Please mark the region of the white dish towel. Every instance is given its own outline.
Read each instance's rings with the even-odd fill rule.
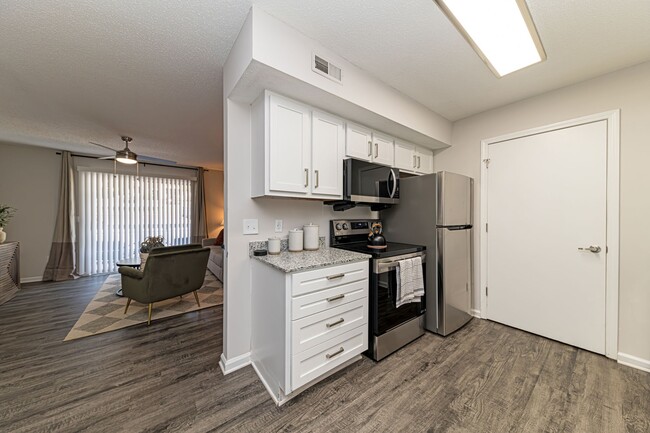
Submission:
[[[397,268],[397,285],[396,308],[407,303],[420,302],[425,293],[424,288],[424,283],[421,257],[416,257],[411,259],[399,260]]]

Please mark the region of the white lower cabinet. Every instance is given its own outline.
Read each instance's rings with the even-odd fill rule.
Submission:
[[[302,272],[286,273],[258,261],[252,261],[252,325],[251,358],[254,369],[277,404],[282,404],[303,390],[357,359],[368,347],[368,261],[326,267]]]

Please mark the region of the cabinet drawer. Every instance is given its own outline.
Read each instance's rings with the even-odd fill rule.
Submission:
[[[292,320],[299,319],[344,304],[368,297],[368,279],[362,280],[325,289],[292,298]]]
[[[292,296],[297,296],[302,295],[323,289],[333,287],[368,278],[369,276],[369,266],[367,260],[362,262],[354,263],[318,269],[311,271],[296,273],[292,275]]]
[[[294,390],[326,373],[330,370],[338,366],[360,354],[366,350],[368,345],[368,333],[367,326],[363,325],[326,342],[293,356],[291,370],[292,389]]]
[[[292,322],[292,355],[295,355],[307,349],[331,339],[348,331],[362,325],[367,326],[368,320],[368,300],[366,296],[365,298],[317,313]]]

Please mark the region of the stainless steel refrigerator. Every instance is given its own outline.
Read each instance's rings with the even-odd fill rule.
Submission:
[[[472,228],[473,214],[473,178],[449,172],[439,172],[434,174],[404,178],[400,178],[400,203],[380,213],[387,241],[421,244],[426,245],[428,257],[425,277],[426,305],[425,326],[427,330],[443,335],[448,335],[461,327],[471,319],[470,311],[472,286],[473,252]]]

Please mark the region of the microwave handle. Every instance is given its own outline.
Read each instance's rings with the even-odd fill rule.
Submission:
[[[395,192],[396,194],[397,184],[397,177],[393,169],[391,167],[389,174],[389,184],[391,176],[393,180],[393,185],[390,194],[389,193],[390,198],[394,198]]]

